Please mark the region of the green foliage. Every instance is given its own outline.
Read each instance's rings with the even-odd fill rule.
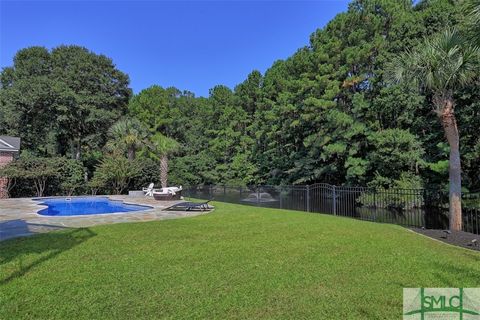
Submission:
[[[84,184],[84,169],[81,162],[75,160],[67,159],[63,157],[37,157],[27,152],[23,152],[20,158],[0,170],[0,175],[7,177],[13,180],[13,184],[19,182],[17,186],[29,190],[33,184],[35,191],[35,195],[39,197],[43,196],[47,190],[50,195],[63,194],[71,195],[77,190],[82,188]],[[30,188],[24,186],[30,184]],[[10,188],[15,187],[12,184]]]
[[[116,154],[127,155],[128,159],[131,161],[135,159],[136,153],[139,150],[147,143],[147,130],[141,122],[135,118],[123,118],[114,124],[108,131],[109,140],[105,146],[106,150]]]
[[[62,158],[54,158],[36,157],[27,152],[23,152],[19,159],[9,164],[4,168],[0,169],[0,174],[15,181],[18,179],[24,180],[35,187],[35,195],[38,197],[42,197],[47,187],[47,182],[51,181],[55,178],[59,177],[61,172],[61,166],[64,159]]]
[[[60,168],[58,165],[58,158],[53,158],[35,157],[28,154],[24,154],[23,158],[14,164],[19,166],[18,167],[21,177],[33,183],[35,187],[36,191],[36,196],[40,197],[44,195],[44,192],[47,185],[47,181],[52,179],[56,177],[60,174]]]
[[[422,2],[414,7],[410,1],[381,0],[352,1],[347,12],[338,15],[324,28],[312,33],[309,45],[285,60],[276,62],[263,75],[255,70],[233,91],[223,86],[215,86],[207,99],[197,98],[173,88],[165,89],[155,86],[140,93],[130,104],[130,112],[149,125],[153,133],[158,128],[166,135],[182,144],[172,162],[170,175],[177,184],[241,184],[262,183],[277,184],[327,182],[335,184],[366,184],[385,179],[385,185],[393,185],[403,173],[420,175],[422,182],[434,185],[443,183],[431,170],[431,164],[445,159],[436,145],[444,138],[439,129],[439,125],[431,114],[432,105],[412,84],[392,86],[385,84],[385,68],[397,53],[420,45],[425,37],[433,36],[449,25],[454,26],[460,22],[462,7],[449,1]],[[471,136],[463,146],[470,150],[466,172],[470,175],[478,174],[473,146],[478,142]],[[469,116],[465,123],[471,126],[476,116]],[[475,101],[473,96],[468,100]]]
[[[61,189],[61,194],[71,196],[75,193],[81,192],[80,193],[84,192],[85,180],[85,169],[80,161],[71,159],[62,158],[62,162],[61,167],[58,178],[60,184],[59,185]]]
[[[433,172],[444,175],[447,173],[448,173],[449,161],[447,160],[440,160],[440,161],[433,163],[429,164],[429,167]]]
[[[130,184],[130,190],[140,190],[145,187],[147,187],[150,183],[154,183],[155,185],[159,185],[160,181],[160,167],[157,162],[149,158],[141,158],[138,162],[140,172],[139,172],[138,176],[134,177]]]
[[[15,186],[17,184],[17,180],[22,178],[24,177],[24,173],[21,169],[18,164],[14,162],[2,167],[0,167],[0,177],[8,178],[7,179],[4,183],[3,189],[6,191],[8,197],[12,195],[12,190]]]
[[[178,151],[180,147],[179,143],[173,139],[163,135],[159,131],[157,133],[150,137],[150,144],[152,153],[154,157],[159,158],[164,155],[168,155],[174,153]]]
[[[474,45],[480,43],[480,0],[463,0],[464,9],[462,13],[467,18],[462,21],[461,27],[462,26],[469,37],[469,39]]]
[[[419,174],[419,168],[425,164],[423,159],[424,153],[421,143],[418,138],[406,130],[396,129],[389,129],[372,133],[368,138],[373,148],[368,157],[369,161],[373,167],[372,170],[378,175],[392,179],[398,179],[401,174],[405,172],[409,172],[415,174]]]
[[[383,177],[377,174],[375,178],[369,183],[370,190],[363,193],[356,201],[364,206],[375,206],[383,208],[402,210],[418,208],[423,201],[422,199],[423,195],[412,197],[412,193],[416,193],[420,192],[424,186],[420,177],[411,173],[406,172],[402,172],[399,178],[395,180]],[[381,201],[378,200],[380,196]]]
[[[0,132],[22,137],[22,148],[46,155],[70,155],[79,159],[82,152],[101,147],[104,143],[106,131],[126,110],[126,105],[131,94],[128,76],[117,69],[109,58],[95,54],[80,46],[60,46],[49,51],[42,47],[32,47],[20,50],[14,58],[13,66],[5,68],[0,74],[0,113],[3,117],[0,121]]]
[[[478,0],[453,1],[449,0],[423,1],[414,4],[409,0],[352,0],[347,11],[338,15],[323,28],[312,33],[308,44],[286,59],[277,61],[263,74],[255,70],[233,89],[220,85],[214,87],[207,98],[194,96],[191,92],[153,85],[129,99],[128,77],[115,69],[110,59],[77,47],[59,47],[51,51],[39,46],[18,51],[12,67],[3,69],[0,78],[0,133],[18,135],[23,138],[23,148],[43,156],[68,155],[75,158],[81,151],[83,163],[96,190],[102,180],[92,173],[103,157],[101,150],[149,163],[140,176],[130,181],[129,187],[136,188],[160,178],[154,175],[168,170],[170,183],[183,185],[214,184],[306,184],[320,182],[390,188],[415,174],[424,186],[444,188],[447,176],[444,170],[448,152],[440,145],[445,138],[437,119],[433,115],[435,89],[447,90],[459,105],[457,116],[461,136],[462,178],[468,190],[480,189],[480,141],[478,137],[480,86],[476,66],[478,39]],[[391,84],[391,77],[417,79],[399,84]],[[26,187],[20,178],[12,192]],[[88,71],[77,79],[76,74],[85,67]],[[410,71],[414,66],[421,67],[418,72]],[[398,53],[409,52],[397,59]],[[107,87],[97,85],[106,82]]]
[[[472,288],[480,286],[480,253],[431,240],[399,226],[367,222],[324,215],[229,204],[214,202],[215,211],[200,217],[139,223],[122,223],[55,232],[0,242],[0,277],[2,300],[0,319],[67,319],[71,318],[115,320],[154,319],[398,319],[402,312],[402,288],[423,286],[442,287],[454,286]]]
[[[190,155],[185,155],[181,157],[175,157],[171,163],[171,173],[169,178],[173,185],[192,185],[213,184],[217,182],[217,177],[212,174],[215,160],[213,159],[212,155],[205,151]]]
[[[436,96],[440,96],[451,95],[452,91],[460,89],[470,84],[478,77],[480,57],[480,49],[469,44],[466,38],[455,29],[448,29],[443,32],[431,38],[427,38],[420,47],[413,51],[408,51],[404,54],[397,56],[387,67],[387,74],[392,82],[414,82],[434,92]]]
[[[129,112],[141,121],[153,133],[158,131],[170,136],[174,130],[172,125],[176,116],[176,110],[177,100],[182,96],[178,89],[172,87],[165,89],[159,86],[155,85],[143,90],[131,99],[128,106]]]
[[[90,187],[93,189],[100,187],[104,187],[108,190],[112,190],[116,194],[121,194],[128,186],[133,179],[139,176],[141,170],[140,161],[136,159],[130,162],[125,156],[113,155],[104,157],[96,169],[93,182],[90,183]]]
[[[106,190],[104,191],[110,191],[107,186],[107,182],[101,174],[96,174],[87,182],[87,186],[90,190],[92,195],[96,195],[100,191]]]

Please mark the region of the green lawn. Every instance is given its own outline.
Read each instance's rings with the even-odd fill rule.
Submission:
[[[216,203],[216,211],[208,215],[176,220],[112,225],[65,231],[0,242],[0,319],[30,318],[35,319],[58,319],[213,318],[313,319],[328,318],[359,319],[389,319],[402,317],[402,287],[480,287],[480,254],[446,245],[415,234],[398,226],[372,223],[323,215]]]

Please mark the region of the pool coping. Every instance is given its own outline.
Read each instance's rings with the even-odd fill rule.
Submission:
[[[49,216],[38,214],[38,211],[46,207],[38,202],[39,197],[31,198],[22,198],[0,199],[0,241],[47,232],[71,228],[86,228],[98,225],[120,223],[141,222],[172,219],[202,215],[210,211],[178,211],[164,210],[177,203],[181,202],[181,200],[169,201],[157,201],[152,198],[140,197],[133,197],[125,195],[96,195],[92,197],[105,197],[113,201],[121,201],[127,204],[150,206],[152,209],[137,211],[87,215],[65,216]],[[61,197],[44,197],[47,198],[66,198],[66,196]]]
[[[150,205],[133,203],[124,201],[125,200],[110,198],[113,196],[107,195],[93,195],[91,196],[71,196],[67,197],[63,196],[43,197],[31,198],[32,201],[41,201],[44,199],[51,199],[74,198],[89,198],[93,197],[98,198],[106,198],[111,201],[117,202],[121,202],[123,204],[132,205],[136,205],[146,207],[149,209],[140,210],[125,212],[98,213],[85,215],[67,215],[63,216],[57,215],[59,216],[43,215],[38,213],[45,208],[42,208],[36,212],[36,215],[43,217],[74,217],[97,216],[113,215],[139,212],[143,212],[153,210],[156,208]],[[48,209],[48,205],[41,203],[37,203],[38,206],[46,206]]]

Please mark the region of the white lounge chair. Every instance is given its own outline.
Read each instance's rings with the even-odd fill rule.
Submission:
[[[182,186],[178,187],[172,187],[162,188],[162,192],[170,192],[174,194],[172,195],[174,195],[179,192],[182,191]]]
[[[182,194],[182,188],[181,186],[179,187],[172,187],[162,188],[161,191],[157,190],[153,190],[153,197],[157,200],[178,200],[182,199],[181,192]]]
[[[154,188],[154,183],[150,183],[148,187],[147,188],[143,188],[143,192],[144,192],[146,197],[150,196],[151,197],[153,196]]]

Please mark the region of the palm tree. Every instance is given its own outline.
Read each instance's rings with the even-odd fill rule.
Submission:
[[[471,34],[471,39],[472,41],[477,43],[478,45],[480,42],[480,0],[472,0],[466,2],[467,28],[469,28],[469,30]]]
[[[115,123],[108,131],[108,135],[110,138],[106,145],[106,149],[113,152],[127,153],[128,160],[131,161],[135,160],[136,152],[144,146],[147,135],[146,130],[140,121],[134,118],[124,118]]]
[[[173,139],[165,136],[158,132],[151,137],[151,149],[154,156],[160,159],[160,181],[163,189],[168,186],[168,166],[169,156],[179,150],[179,143]]]
[[[472,14],[474,18],[475,21],[478,22],[480,21],[480,0],[472,0]]]
[[[459,145],[459,133],[455,113],[455,105],[454,91],[472,83],[478,78],[480,52],[478,47],[473,46],[454,29],[449,29],[431,39],[427,39],[415,50],[406,52],[396,57],[387,68],[387,78],[392,82],[410,82],[418,85],[421,89],[430,91],[433,96],[432,101],[435,107],[435,111],[438,116],[443,127],[446,138],[450,146],[449,171],[449,179],[450,183],[449,198],[450,230],[462,230],[461,185],[461,167]]]

